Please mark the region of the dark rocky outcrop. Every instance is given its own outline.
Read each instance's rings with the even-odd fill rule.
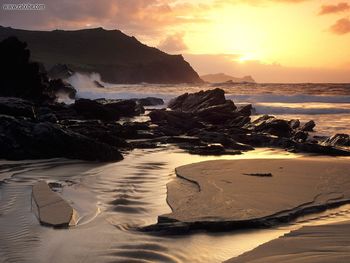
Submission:
[[[0,42],[0,70],[1,74],[0,83],[0,96],[11,97],[19,97],[39,101],[47,100],[49,96],[49,83],[46,75],[40,72],[38,63],[34,63],[30,61],[30,52],[27,48],[27,44],[18,40],[16,37],[10,37]]]
[[[252,130],[253,130],[257,132],[269,133],[267,134],[275,135],[279,137],[287,137],[287,138],[291,137],[292,133],[292,129],[289,124],[287,120],[276,119],[276,118],[272,116],[265,115],[261,117],[252,122],[250,126]]]
[[[123,158],[117,148],[104,143],[99,142],[82,135],[63,128],[59,125],[46,122],[34,122],[24,119],[17,119],[13,117],[4,115],[0,115],[0,158],[4,158],[13,160],[26,159],[42,159],[59,157],[63,157],[75,159],[107,161],[117,161]]]
[[[311,132],[312,132],[314,128],[316,125],[314,121],[312,120],[309,121],[302,126],[301,129],[302,131]]]
[[[16,37],[10,37],[0,42],[0,54],[1,58],[0,63],[0,68],[2,75],[0,79],[0,96],[9,97],[18,97],[30,100],[37,103],[41,103],[55,100],[58,94],[67,94],[72,99],[74,99],[77,91],[69,84],[59,79],[49,80],[47,75],[41,64],[37,63],[31,61],[31,53],[27,47],[27,43],[19,41]]]
[[[307,130],[311,130],[316,125],[312,120],[300,128],[300,120],[292,120],[288,121],[267,115],[262,116],[251,122],[250,117],[252,106],[248,105],[241,108],[237,109],[233,102],[225,99],[224,91],[220,89],[214,89],[190,94],[186,93],[170,101],[169,106],[173,111],[161,110],[152,110],[149,115],[152,123],[157,124],[152,133],[159,136],[193,136],[199,139],[201,143],[193,143],[187,144],[181,143],[177,143],[181,148],[195,154],[231,154],[240,151],[247,151],[252,150],[256,147],[273,147],[282,148],[292,152],[306,152],[324,155],[350,155],[348,150],[340,149],[327,145],[322,145],[320,140],[314,138],[310,138]]]
[[[0,114],[4,115],[8,115],[17,117],[21,117],[20,116],[29,118],[34,119],[35,117],[34,104],[30,101],[19,98],[11,97],[0,97]]]
[[[67,82],[62,80],[63,79],[52,79],[54,80],[50,80],[50,86],[53,93],[58,95],[65,95],[71,99],[75,99],[76,95],[77,92],[75,88]]]
[[[350,147],[350,135],[346,134],[335,134],[323,142],[324,145],[336,147]]]
[[[94,100],[104,106],[105,109],[109,111],[119,113],[120,116],[125,117],[131,117],[139,115],[145,112],[143,106],[138,103],[138,101],[130,100],[122,100],[102,99],[101,99]]]
[[[70,77],[74,74],[74,71],[64,64],[55,64],[49,69],[47,75],[48,73],[49,78],[54,79],[66,79]]]
[[[161,126],[166,126],[177,129],[181,130],[182,132],[191,130],[196,128],[200,128],[204,127],[202,124],[194,119],[192,114],[190,113],[175,111],[157,110],[155,110],[150,112],[149,116],[150,116],[152,122],[157,124]]]
[[[10,36],[16,36],[21,40],[27,42],[32,54],[33,60],[43,63],[47,69],[51,69],[49,75],[53,78],[63,78],[70,75],[72,71],[90,73],[95,72],[101,74],[101,81],[112,83],[139,83],[143,82],[152,83],[201,83],[202,81],[190,65],[181,55],[169,55],[157,49],[145,45],[140,42],[134,37],[130,37],[117,30],[105,30],[101,28],[79,30],[73,31],[56,30],[52,31],[31,31],[15,29],[7,27],[0,27],[0,40],[4,39]]]
[[[293,119],[289,121],[288,122],[288,123],[292,129],[296,129],[300,127],[300,121],[297,119]]]
[[[176,98],[171,100],[168,105],[170,109],[184,112],[188,112],[195,113],[201,110],[204,110],[212,107],[226,104],[225,92],[221,89],[214,89],[212,90],[202,91],[195,93],[190,94],[186,93]],[[237,109],[236,108],[233,103],[231,105],[233,110]]]
[[[134,99],[130,99],[133,100],[139,103],[140,105],[145,106],[151,106],[164,105],[164,100],[160,98],[154,97],[145,97],[147,98]]]
[[[107,121],[119,120],[121,116],[122,117],[131,117],[142,114],[144,111],[143,107],[136,102],[132,100],[112,100],[100,99],[96,100],[84,99],[79,99],[75,101],[74,106],[72,106],[77,113],[87,119],[99,119]]]

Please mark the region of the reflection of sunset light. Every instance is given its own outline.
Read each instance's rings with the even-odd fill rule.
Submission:
[[[252,55],[250,54],[246,54],[248,55],[244,55],[240,57],[239,57],[237,61],[240,63],[244,63],[248,61],[252,61],[257,59]]]

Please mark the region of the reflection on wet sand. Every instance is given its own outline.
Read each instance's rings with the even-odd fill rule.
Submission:
[[[136,150],[125,156],[125,160],[117,163],[102,164],[58,159],[52,160],[14,162],[1,161],[0,170],[1,182],[0,187],[0,248],[0,257],[5,261],[28,262],[177,262],[219,262],[238,255],[272,239],[276,238],[303,224],[317,224],[333,220],[341,220],[349,216],[349,207],[334,213],[329,212],[301,219],[295,223],[269,229],[239,231],[213,234],[203,233],[181,236],[157,236],[143,233],[136,230],[137,227],[153,224],[157,221],[158,215],[169,213],[170,209],[166,203],[166,184],[175,177],[174,168],[181,165],[214,159],[269,158],[295,158],[301,156],[278,150],[261,149],[241,155],[218,157],[209,156],[205,157],[189,155],[175,148],[167,150]],[[30,207],[31,186],[39,180],[63,183],[61,193],[79,213],[78,226],[67,229],[54,229],[40,226]]]

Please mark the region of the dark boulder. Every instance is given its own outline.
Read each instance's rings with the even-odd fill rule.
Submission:
[[[350,147],[350,136],[347,134],[336,134],[332,136],[324,141],[323,144],[324,145],[338,147],[338,146],[343,147]]]
[[[18,117],[20,116],[29,118],[34,119],[35,117],[34,104],[30,101],[19,98],[11,97],[0,97],[0,114],[13,116]]]
[[[288,123],[292,129],[296,129],[300,127],[300,121],[297,119],[293,119],[289,121],[288,122]]]
[[[100,103],[95,100],[85,99],[78,99],[73,106],[73,107],[76,111],[78,114],[83,116],[87,119],[93,119],[108,120],[112,121],[115,120],[119,120],[120,116],[120,112],[117,110],[113,110],[107,109],[104,105]]]
[[[310,121],[304,124],[301,128],[302,131],[310,132],[313,131],[313,130],[316,125],[314,121],[312,120],[310,120]]]
[[[80,159],[92,161],[98,160],[101,161],[117,161],[123,158],[118,149],[107,144],[98,142],[83,135],[73,132],[58,125],[47,122],[38,123],[22,119],[16,119],[10,116],[0,115],[0,158],[15,160],[28,159],[43,159],[60,157],[64,157],[74,159]]]
[[[173,110],[176,110],[185,112],[189,112],[193,113],[210,107],[215,106],[221,105],[226,103],[225,94],[224,90],[216,88],[212,90],[202,91],[195,93],[190,94],[186,93],[178,97],[173,99],[169,102],[168,107]]]
[[[70,77],[74,74],[74,71],[64,64],[56,64],[50,68],[47,74],[48,74],[49,78],[54,79],[66,79]]]
[[[149,113],[149,117],[150,117],[152,122],[157,124],[161,126],[165,126],[172,127],[179,129],[183,131],[186,131],[197,128],[202,128],[203,126],[202,124],[194,119],[192,114],[178,111],[155,110],[154,110]],[[178,134],[173,134],[176,135]]]
[[[52,79],[54,80],[50,80],[50,87],[55,96],[65,95],[71,99],[75,99],[76,95],[77,92],[75,88],[67,82],[64,81],[60,79]]]
[[[124,100],[104,99],[96,99],[98,100],[94,100],[104,106],[105,109],[113,113],[119,114],[122,117],[131,117],[139,115],[144,113],[145,111],[142,105],[140,105],[137,101],[131,100]]]
[[[147,98],[134,99],[130,99],[133,100],[139,103],[140,105],[145,106],[151,106],[164,105],[164,100],[160,98],[154,97],[145,97]]]
[[[308,133],[303,131],[298,131],[293,135],[293,139],[300,142],[305,142],[308,138]]]
[[[266,115],[265,115],[252,122],[253,126],[253,130],[257,132],[261,132],[266,133],[280,137],[291,137],[292,133],[292,129],[286,120],[277,119],[274,117]]]
[[[202,121],[213,124],[222,124],[229,121],[234,119],[241,115],[234,111],[236,108],[233,102],[228,100],[229,101],[226,101],[222,104],[211,106],[199,110],[194,113],[194,115],[200,119]]]
[[[251,104],[249,104],[244,106],[243,106],[237,109],[237,112],[241,115],[249,117],[251,115],[253,108]]]
[[[350,156],[350,151],[346,150],[347,149],[342,149],[326,145],[322,145],[315,143],[311,143],[308,142],[304,143],[299,143],[294,145],[294,149],[298,152],[302,152],[313,153],[324,155],[343,156]]]
[[[126,135],[131,136],[134,131],[130,132],[129,128],[126,132],[125,129],[121,124],[113,122],[109,123],[107,122],[103,122],[99,120],[88,120],[86,121],[70,121],[63,124],[66,128],[76,133],[78,133],[94,140],[98,142],[105,143],[111,146],[119,148],[128,148],[129,146],[127,142],[122,138],[126,138]]]

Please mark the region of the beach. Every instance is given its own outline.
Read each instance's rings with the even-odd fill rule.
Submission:
[[[283,149],[265,148],[257,148],[239,155],[208,156],[194,155],[180,149],[176,145],[165,144],[154,149],[136,149],[130,152],[123,152],[124,160],[113,163],[101,163],[61,159],[14,161],[1,161],[0,208],[0,220],[1,246],[6,248],[0,252],[4,262],[14,259],[27,262],[75,262],[81,260],[85,262],[107,261],[122,262],[222,262],[240,255],[305,225],[320,225],[348,220],[350,213],[346,200],[326,210],[322,209],[313,211],[307,217],[303,214],[272,224],[268,227],[256,228],[256,225],[227,229],[216,232],[215,228],[208,232],[204,229],[190,233],[164,233],[148,230],[164,215],[172,212],[171,203],[167,202],[169,186],[177,180],[175,168],[204,161],[227,160],[242,160],[247,163],[251,160],[305,160],[318,157],[303,153],[291,153]],[[40,180],[59,184],[57,191],[78,213],[77,224],[66,229],[55,229],[41,226],[31,207],[32,186]],[[321,131],[328,134],[333,130],[340,132],[348,132],[346,124],[339,119],[332,127],[324,126],[322,122],[318,124],[315,134]],[[242,177],[253,180],[261,180],[263,186],[276,176],[276,171],[268,171],[264,169],[263,173],[272,173],[272,178],[249,176]],[[348,163],[347,157],[320,157],[326,162]],[[123,89],[117,87],[110,90],[115,97],[120,96]],[[313,115],[308,114],[306,119],[324,119],[323,114]],[[147,113],[130,120],[137,121],[148,120]],[[300,204],[296,203],[282,204],[275,211],[283,210],[284,205],[291,207]],[[243,198],[247,205],[254,199],[254,192],[250,192],[250,198]],[[324,200],[331,200],[339,198],[338,194],[329,194]],[[134,98],[133,89],[138,92],[141,87],[133,87],[127,95]],[[251,173],[261,173],[257,166]],[[146,95],[156,95],[147,90]],[[312,100],[322,99],[315,95]],[[164,100],[175,95],[167,95]],[[299,183],[301,179],[289,183]],[[246,204],[241,202],[242,209]],[[334,102],[333,107],[339,107]],[[131,119],[121,119],[125,122]],[[273,200],[273,196],[266,204]],[[310,186],[301,184],[306,188]]]

